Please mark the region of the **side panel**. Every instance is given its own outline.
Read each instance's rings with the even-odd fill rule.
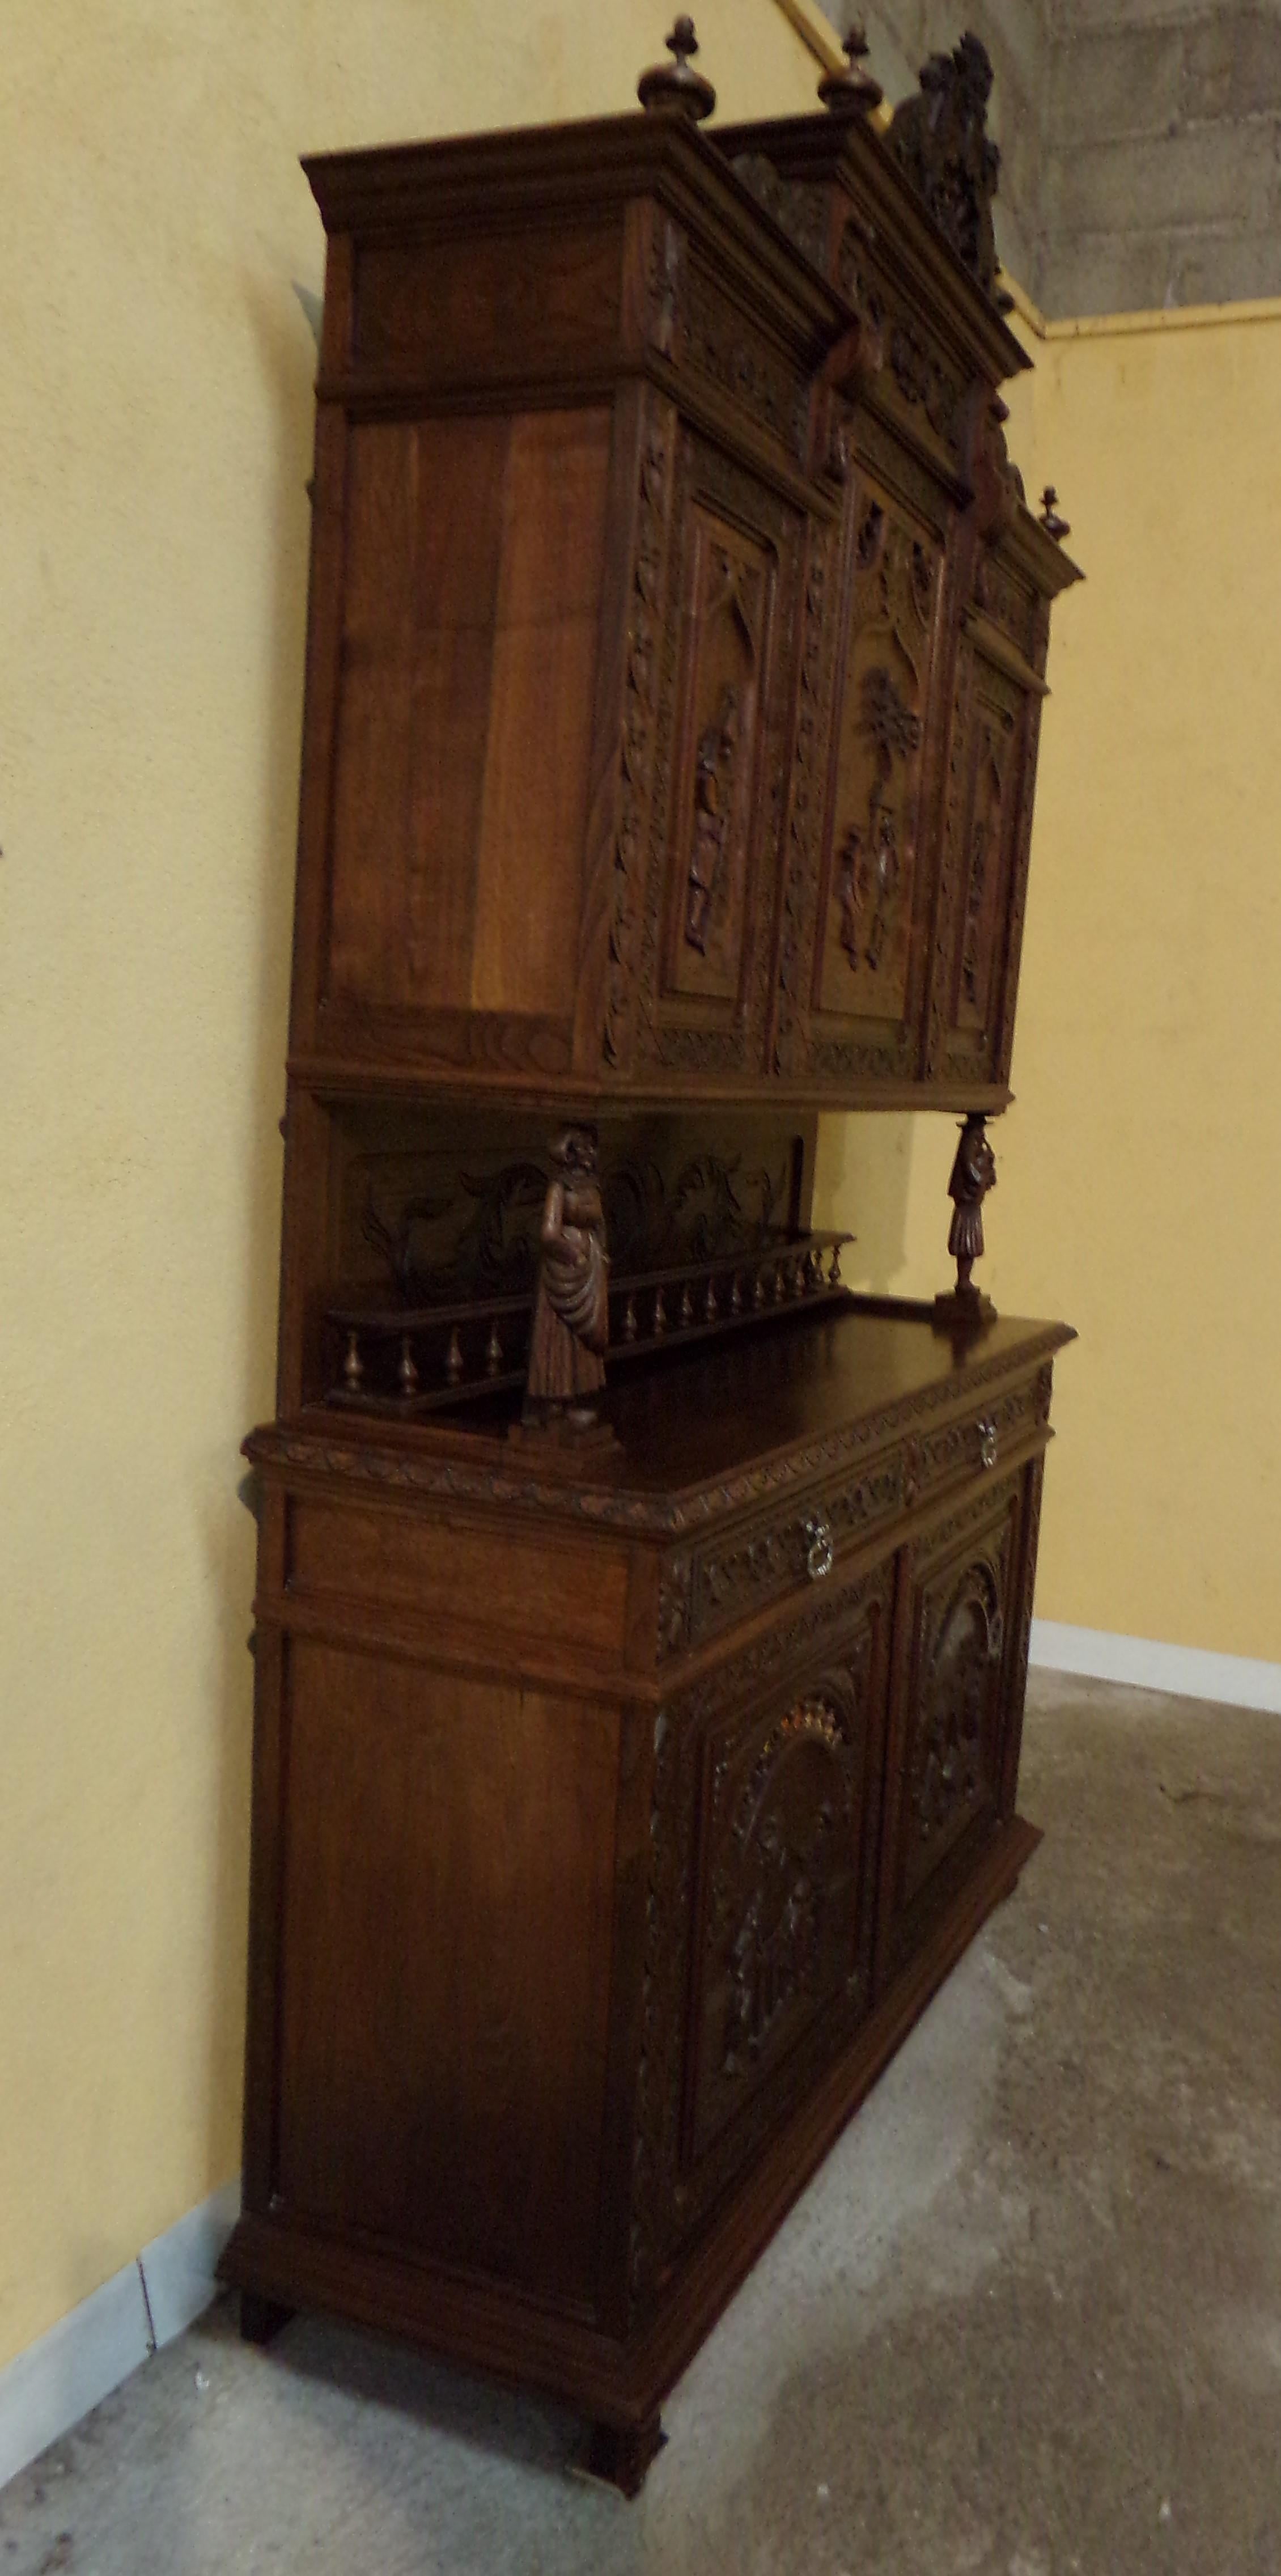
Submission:
[[[477,2271],[590,2309],[596,2295],[619,1742],[617,1710],[509,1685],[477,1682],[383,1655],[296,1637],[285,1644],[283,1809],[277,1986],[279,2096],[271,2206],[283,2218]]]
[[[580,409],[353,425],[347,442],[346,565],[329,840],[329,901],[321,999],[331,1018],[372,1013],[470,1013],[572,1021],[609,467],[610,410],[600,405]],[[528,871],[531,851],[538,854],[537,901]]]

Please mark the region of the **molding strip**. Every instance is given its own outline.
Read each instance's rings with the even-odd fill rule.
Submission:
[[[238,2179],[190,2211],[0,2372],[0,2489],[139,2368],[153,2351],[172,2340],[199,2316],[218,2293],[214,2269],[240,2210],[240,2187]]]
[[[814,57],[828,69],[844,68],[845,56],[833,26],[817,5],[817,0],[776,0],[776,4]]]
[[[1033,1618],[1030,1659],[1034,1667],[1101,1679],[1216,1704],[1246,1707],[1281,1715],[1281,1664]]]

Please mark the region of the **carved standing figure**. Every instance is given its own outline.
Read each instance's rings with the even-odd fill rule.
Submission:
[[[985,1250],[982,1217],[983,1200],[996,1181],[995,1157],[986,1135],[986,1122],[984,1114],[971,1112],[964,1120],[947,1190],[955,1206],[948,1239],[948,1251],[957,1261],[956,1304],[983,1310],[988,1305],[972,1282],[973,1265]]]
[[[588,1129],[570,1126],[552,1146],[553,1167],[540,1226],[540,1262],[531,1333],[523,1421],[528,1425],[562,1423],[573,1432],[589,1431],[597,1419],[594,1399],[605,1384],[604,1352],[608,1341],[608,1259],[595,1139]]]
[[[729,683],[723,688],[717,713],[699,740],[695,775],[695,824],[689,869],[685,938],[700,954],[705,953],[715,895],[724,857],[733,796],[735,757],[739,739],[738,694]]]

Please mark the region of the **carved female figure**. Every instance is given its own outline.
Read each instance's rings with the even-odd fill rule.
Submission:
[[[977,1300],[979,1294],[972,1282],[973,1263],[984,1251],[982,1212],[984,1198],[996,1179],[995,1156],[986,1136],[985,1116],[971,1112],[964,1120],[947,1190],[955,1206],[948,1239],[948,1251],[957,1261],[956,1297],[961,1300]]]
[[[540,1229],[541,1256],[532,1327],[523,1418],[526,1423],[564,1422],[573,1430],[589,1430],[597,1418],[593,1398],[605,1384],[604,1353],[608,1339],[608,1261],[595,1141],[588,1129],[571,1127],[552,1146],[553,1169],[545,1200]]]

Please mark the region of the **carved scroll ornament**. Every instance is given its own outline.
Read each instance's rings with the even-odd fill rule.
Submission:
[[[946,240],[986,293],[996,295],[997,264],[992,215],[999,168],[999,150],[986,133],[985,116],[993,78],[990,58],[979,39],[967,31],[950,54],[934,54],[921,70],[919,92],[896,108],[887,137],[890,150]]]

